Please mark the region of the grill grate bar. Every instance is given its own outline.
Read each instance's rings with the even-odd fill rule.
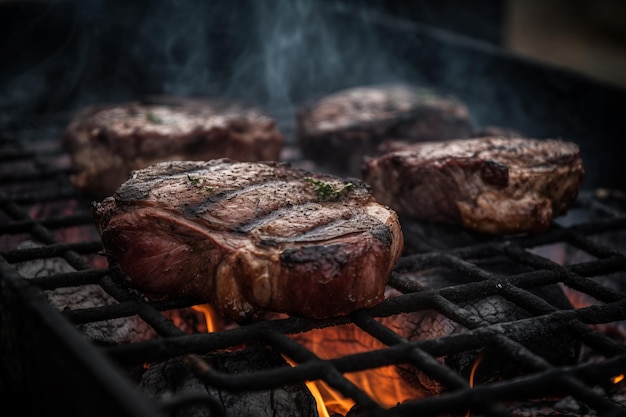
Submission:
[[[297,359],[300,364],[313,364],[314,369],[322,371],[321,378],[331,387],[341,393],[344,397],[354,399],[357,404],[364,410],[376,413],[383,411],[381,407],[359,388],[343,376],[343,374],[333,367],[331,362],[321,360],[312,352],[293,340],[287,337],[282,333],[274,331],[270,331],[264,334],[264,338],[272,346],[284,354],[293,359]],[[302,382],[305,380],[295,380],[294,383],[298,382]]]
[[[56,167],[43,167],[45,168],[40,168],[35,172],[5,172],[0,178],[0,184],[13,183],[18,183],[37,182],[49,180],[52,177],[63,175],[68,175],[72,173],[71,168],[60,169]]]
[[[569,378],[585,374],[611,374],[611,370],[626,368],[626,355],[615,358],[606,360],[601,364],[592,363],[578,366],[574,368],[555,368],[548,371],[521,377],[509,382],[496,382],[486,385],[475,386],[471,390],[446,392],[437,397],[425,398],[417,402],[407,402],[392,408],[400,415],[407,415],[434,416],[450,412],[466,412],[468,404],[472,410],[480,412],[485,405],[506,399],[514,400],[522,396],[526,398],[541,398],[546,392],[568,394],[562,390],[563,385],[561,383]],[[620,416],[624,409],[618,405],[603,401],[602,404],[596,404],[605,415]],[[585,393],[590,391],[584,389]],[[514,414],[504,414],[509,416]]]
[[[412,363],[431,377],[436,377],[446,386],[450,389],[458,389],[467,388],[467,381],[432,357],[417,347],[410,350],[408,354],[408,358]],[[401,337],[389,328],[380,323],[364,312],[356,312],[352,316],[356,325],[388,346],[392,346],[407,343],[407,340]]]
[[[13,197],[4,197],[0,196],[0,203],[5,202],[11,202],[24,205],[34,205],[40,203],[54,202],[55,201],[66,202],[72,199],[79,199],[81,196],[77,194],[76,190],[67,186],[62,186],[56,187],[56,183],[52,190],[26,192],[22,191]]]
[[[8,163],[29,162],[33,168],[24,175],[9,172],[0,176],[0,189],[8,184],[12,190],[0,198],[0,209],[9,221],[0,226],[0,232],[10,235],[26,234],[45,245],[38,248],[10,248],[0,253],[10,264],[59,256],[77,270],[30,279],[29,284],[45,291],[96,283],[116,300],[116,304],[63,311],[62,315],[72,324],[85,324],[137,315],[159,335],[154,340],[95,347],[122,369],[135,369],[143,364],[184,356],[206,383],[231,391],[263,390],[293,382],[322,379],[345,396],[354,399],[363,415],[435,415],[443,413],[472,411],[495,416],[515,415],[503,401],[519,402],[553,393],[571,396],[600,412],[613,412],[616,408],[607,394],[609,376],[626,369],[626,344],[590,325],[619,324],[626,319],[626,295],[622,289],[607,285],[603,278],[626,272],[625,248],[615,246],[611,240],[597,239],[600,234],[626,231],[626,203],[617,208],[592,193],[581,193],[574,210],[587,210],[593,214],[587,220],[564,219],[542,235],[488,237],[442,228],[442,240],[434,226],[406,222],[410,250],[402,256],[389,282],[401,295],[345,317],[317,321],[294,317],[250,324],[207,334],[185,334],[165,313],[194,306],[199,301],[185,298],[149,301],[127,286],[124,276],[115,268],[95,268],[86,256],[97,256],[102,249],[101,242],[84,239],[77,243],[64,242],[55,232],[74,227],[88,226],[94,231],[88,203],[68,182],[68,168],[59,160],[64,155],[54,146],[41,145],[36,132],[29,132],[27,142],[14,138],[15,149],[0,158]],[[412,365],[447,388],[440,396],[417,400],[384,410],[366,393],[346,378],[343,374],[398,364]],[[322,359],[290,335],[352,323],[383,344],[383,348],[343,355],[333,359]],[[266,345],[296,362],[296,366],[229,374],[211,369],[201,355],[255,344]],[[470,388],[465,372],[452,368],[441,358],[482,351],[498,352],[511,363],[521,364],[527,374]],[[385,325],[381,320],[400,314],[418,314],[430,310],[463,327],[463,331],[422,340],[409,340]],[[526,338],[566,335],[582,344],[588,361],[569,366],[554,365],[517,338],[521,328]],[[600,303],[566,310],[530,292],[554,284],[562,285],[594,298]],[[492,324],[467,307],[488,297],[501,297],[528,315]],[[569,245],[593,258],[562,266],[534,249],[544,245]],[[411,275],[425,271],[454,275],[458,282],[438,288],[425,287]],[[64,215],[43,213],[35,219],[31,217],[33,206],[71,203],[78,211]],[[506,272],[493,267],[507,264]]]
[[[24,252],[31,256],[39,249],[45,253],[47,257],[59,256],[66,260],[71,266],[78,270],[85,270],[91,268],[91,264],[74,251],[74,249],[85,250],[85,254],[90,252],[99,251],[102,247],[100,242],[69,244],[60,243],[56,236],[48,229],[40,223],[35,223],[32,227],[30,233],[36,239],[50,246],[49,248],[40,248],[36,249],[31,252],[28,248],[21,250],[15,250],[0,254],[9,262],[16,262],[25,261],[33,258],[23,255]],[[29,216],[14,202],[4,202],[0,205],[4,211],[15,220],[29,220]]]
[[[95,252],[99,252],[102,248],[102,244],[98,241],[92,242],[70,243],[52,243],[45,246],[29,248],[16,249],[0,253],[9,262],[13,263],[46,258],[59,257],[66,257],[68,252],[73,252],[76,254],[90,254]],[[84,269],[91,268],[85,263],[83,259],[79,257],[74,257]],[[36,224],[35,228],[41,225]]]
[[[108,269],[87,269],[89,270],[61,273],[51,276],[29,278],[29,282],[43,290],[53,290],[58,288],[80,286],[80,285],[97,284],[108,273]],[[69,310],[78,313],[83,310]]]
[[[46,228],[51,229],[58,229],[67,227],[88,225],[92,226],[93,222],[93,218],[91,215],[81,214],[76,215],[71,215],[64,217],[51,218],[39,221],[30,219],[28,220],[17,221],[7,224],[0,225],[0,233],[15,234],[22,232],[29,232],[32,227],[37,224],[40,224]]]

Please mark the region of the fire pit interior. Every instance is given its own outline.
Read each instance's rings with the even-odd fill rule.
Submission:
[[[192,2],[211,24],[222,21],[215,33],[204,33],[206,22],[189,21],[187,34],[170,38],[173,57],[160,56],[159,19],[178,10],[158,1],[147,19],[143,2],[47,5],[50,25],[70,22],[74,35],[54,29],[61,52],[30,73],[13,79],[11,99],[26,91],[31,99],[9,113],[3,103],[0,157],[0,343],[3,408],[17,407],[24,415],[181,416],[287,415],[410,416],[620,416],[626,405],[626,205],[622,156],[613,151],[613,139],[624,133],[617,111],[625,93],[570,73],[521,60],[494,47],[358,9],[351,2],[324,9],[303,1],[308,14],[279,19],[279,7],[261,10],[241,1],[241,13],[224,8],[214,15],[200,2]],[[555,219],[547,233],[489,236],[454,227],[401,218],[406,247],[389,281],[387,298],[377,306],[325,321],[276,315],[244,326],[219,317],[211,306],[186,298],[151,301],[127,285],[122,272],[106,262],[91,213],[91,199],[74,188],[69,179],[73,167],[59,139],[74,109],[84,103],[111,100],[142,99],[151,94],[242,96],[262,104],[273,114],[287,139],[287,156],[298,155],[294,139],[294,104],[339,88],[400,79],[457,95],[472,110],[477,126],[505,126],[535,137],[568,137],[580,145],[587,172],[583,189],[571,211]],[[317,43],[324,60],[296,66],[298,74],[289,73],[290,64],[261,42],[244,43],[262,33],[276,43],[284,33],[307,19],[328,28],[328,36],[353,32],[351,42],[365,41],[377,45],[395,45],[382,56],[365,56],[349,77],[333,77],[360,49]],[[75,84],[48,88],[32,84],[34,77],[47,76],[42,85],[80,61],[86,65],[98,62],[107,53],[108,80],[98,68],[74,78]],[[195,33],[202,49],[215,44],[199,63],[182,44]],[[122,29],[123,36],[133,36],[140,48],[123,49],[107,36]],[[100,19],[109,23],[99,32],[89,26]],[[195,71],[204,64],[212,70],[210,77]],[[333,51],[344,51],[343,59],[333,62]],[[300,34],[307,43],[316,37],[306,31]],[[80,49],[96,42],[103,50]],[[333,25],[342,22],[342,32],[333,33]],[[19,12],[32,17],[34,12],[26,7]],[[110,23],[112,16],[123,17],[117,24]],[[273,71],[259,64],[274,63]],[[255,72],[244,64],[256,62]],[[132,32],[130,22],[141,22]]]

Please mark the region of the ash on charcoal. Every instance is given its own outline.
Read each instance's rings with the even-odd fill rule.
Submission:
[[[285,385],[276,388],[250,392],[233,392],[206,385],[186,364],[184,358],[178,357],[151,366],[144,374],[139,387],[148,397],[164,400],[180,395],[199,394],[206,394],[220,403],[224,410],[224,417],[246,416],[267,417],[314,417],[318,415],[315,399],[304,383]],[[202,357],[217,371],[230,374],[237,374],[285,366],[289,366],[279,354],[269,348],[253,346],[241,350],[222,353],[213,353]],[[212,415],[209,407],[198,404],[188,404],[171,411],[171,417],[207,417]]]
[[[564,331],[559,333],[558,329],[538,327],[537,322],[528,322],[534,324],[523,325],[527,322],[520,322],[520,326],[506,327],[506,334],[555,365],[576,364],[580,349],[580,344]],[[464,332],[467,328],[434,309],[426,309],[379,319],[387,326],[409,341],[424,340]],[[520,320],[531,317],[532,313],[499,295],[491,295],[459,302],[456,309],[458,313],[474,322],[478,321],[490,325]],[[497,349],[487,349],[473,380],[478,384],[482,384],[523,373],[510,358]],[[411,281],[416,287],[424,290],[450,287],[467,283],[468,278],[443,268],[436,268],[428,270],[404,273],[402,279]],[[441,358],[445,364],[468,378],[479,354],[477,351],[469,351]],[[572,308],[560,287],[552,285],[529,290],[539,297],[560,308]],[[437,388],[438,383],[411,366],[402,366],[402,376],[410,382],[416,379],[424,386],[428,386],[431,391],[440,391],[442,387]],[[499,269],[492,263],[491,269],[505,271],[511,267],[504,265]],[[400,295],[394,290],[389,290],[387,294],[389,298]]]
[[[543,399],[530,402],[517,403],[509,407],[513,416],[518,417],[553,417],[551,416],[572,417],[618,417],[626,415],[626,412],[612,411],[603,414],[599,414],[595,410],[591,409],[571,396],[567,396],[560,399]],[[611,393],[609,397],[613,403],[625,409],[626,411],[626,384],[621,384],[617,389],[617,393]],[[597,388],[594,390],[599,395],[605,394],[601,389]]]
[[[106,344],[114,344],[136,342],[156,337],[155,331],[137,316],[112,319],[104,321],[80,324],[76,327],[89,339],[96,342]],[[51,290],[44,290],[43,294],[51,305],[61,311],[97,307],[113,304],[117,302],[98,285],[90,284],[76,287],[64,287]],[[63,258],[44,258],[20,263],[16,266],[19,274],[26,278],[44,277],[64,273],[77,272]],[[20,249],[37,247],[42,246],[32,241],[25,241],[16,247]]]

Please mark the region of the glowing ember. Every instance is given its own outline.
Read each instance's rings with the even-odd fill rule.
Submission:
[[[352,354],[384,348],[383,344],[358,328],[357,326],[351,324],[310,331],[306,333],[292,336],[322,359],[330,359]],[[350,373],[343,375],[383,407],[389,408],[407,400],[421,398],[432,393],[425,392],[423,388],[414,387],[401,377],[399,369],[395,366],[387,366]],[[305,382],[307,386],[316,400],[319,417],[329,417],[335,414],[346,415],[353,407],[355,403],[352,399],[344,397],[321,380]],[[205,316],[207,332],[211,332],[224,329],[225,325],[224,321],[214,308],[207,304],[194,306],[193,310]],[[285,360],[293,366],[297,365],[285,356]]]
[[[621,374],[616,376],[611,379],[612,383],[616,384],[624,380],[625,376],[624,374]]]
[[[325,382],[320,380],[321,381],[306,381],[305,383],[316,401],[318,414],[319,417],[329,417],[334,414],[337,413],[344,415],[354,406],[354,401],[345,398],[328,386]],[[296,364],[285,356],[284,358],[290,365],[295,366]]]
[[[469,379],[469,386],[472,387],[474,386],[474,379],[476,371],[478,367],[482,362],[484,358],[484,352],[480,352],[482,353],[477,357],[472,366]],[[468,410],[465,416],[465,417],[469,417],[471,413],[471,410]]]
[[[192,309],[198,312],[203,314],[205,318],[206,328],[207,333],[213,332],[217,329],[221,329],[223,326],[218,314],[214,308],[208,304],[204,304],[200,305],[192,306]],[[204,329],[199,329],[197,330],[201,331]]]
[[[469,386],[472,387],[474,386],[474,379],[476,371],[478,367],[482,362],[484,358],[484,352],[481,352],[481,353],[476,359],[472,367],[469,380]]]
[[[352,354],[380,349],[386,347],[382,343],[361,330],[356,325],[346,325],[314,330],[306,333],[292,336],[322,359],[332,359]],[[395,366],[386,366],[350,373],[343,375],[383,407],[389,408],[410,399],[422,398],[433,393],[428,393],[421,387],[413,386],[401,377],[400,370]],[[347,399],[322,382],[314,381],[329,414],[338,413],[344,415],[353,407],[354,403],[351,399]]]

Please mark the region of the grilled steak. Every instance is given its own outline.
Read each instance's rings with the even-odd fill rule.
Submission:
[[[578,146],[574,143],[553,139],[499,138],[485,137],[481,138],[414,144],[401,150],[368,160],[363,164],[363,178],[372,188],[373,195],[382,203],[388,205],[399,214],[413,217],[417,219],[460,224],[467,228],[486,233],[497,234],[546,231],[554,217],[567,211],[578,195],[584,175],[583,164]]]
[[[94,205],[94,216],[110,263],[119,265],[129,278],[131,285],[152,297],[171,295],[191,296],[213,304],[223,315],[239,322],[259,317],[267,311],[318,318],[340,315],[378,303],[383,299],[386,282],[403,248],[403,239],[396,213],[373,200],[368,185],[357,179],[345,180],[331,175],[315,174],[277,162],[238,162],[227,159],[204,161],[163,162],[135,172],[112,196]]]
[[[297,133],[299,146],[303,156],[314,161],[331,172],[346,175],[359,176],[363,155],[374,155],[378,146],[386,139],[402,139],[410,142],[431,141],[468,137],[472,132],[472,124],[468,108],[457,100],[433,94],[432,91],[399,84],[348,88],[302,106],[297,113]]]
[[[260,109],[226,101],[165,100],[161,103],[143,104],[134,102],[114,105],[85,107],[78,112],[68,126],[64,135],[64,143],[71,157],[75,173],[71,178],[76,187],[99,199],[109,196],[127,179],[132,170],[144,168],[156,162],[172,160],[204,160],[225,157],[243,161],[279,160],[284,138],[276,129],[274,121]]]

